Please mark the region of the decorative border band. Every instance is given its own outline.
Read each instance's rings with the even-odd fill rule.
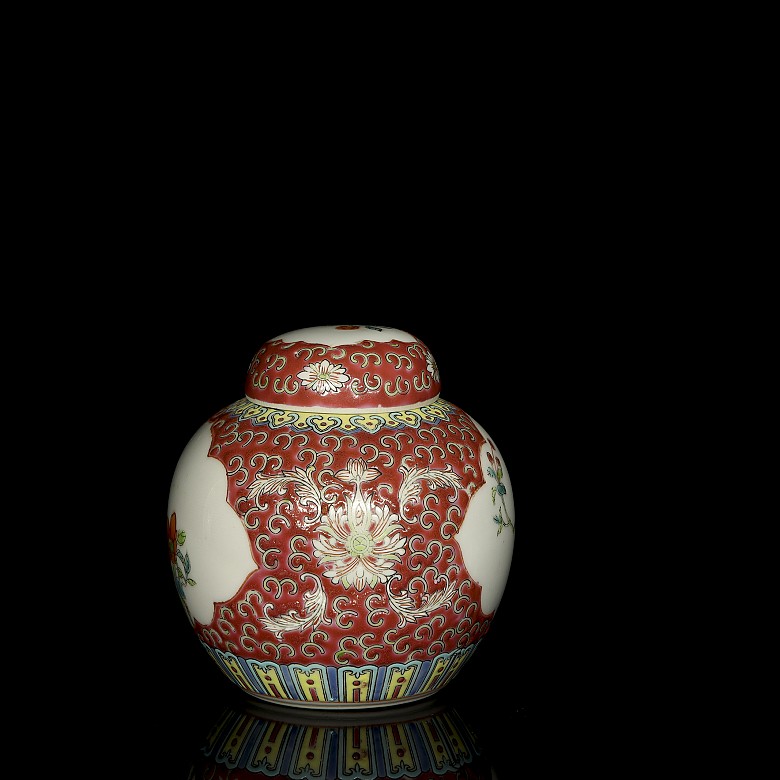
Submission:
[[[392,703],[435,693],[449,683],[478,646],[478,642],[465,648],[440,655],[431,660],[411,660],[386,666],[347,666],[333,667],[314,663],[305,665],[294,663],[282,665],[273,662],[248,659],[200,643],[225,674],[248,693],[258,697],[310,704],[363,704]]]
[[[325,433],[335,430],[348,433],[360,430],[370,433],[375,433],[383,428],[398,429],[405,427],[419,428],[422,424],[429,424],[448,420],[454,409],[453,405],[439,399],[429,404],[411,409],[364,413],[341,413],[300,411],[263,406],[247,399],[241,399],[223,410],[241,421],[251,419],[257,424],[266,425],[275,429],[288,426],[296,430],[313,430],[319,433]]]

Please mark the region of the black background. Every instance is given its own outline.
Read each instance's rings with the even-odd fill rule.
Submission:
[[[426,294],[389,285],[364,289],[357,271],[352,282],[319,291],[317,276],[301,271],[297,285],[280,273],[275,284],[264,272],[255,281],[251,267],[235,267],[200,285],[186,277],[148,285],[130,311],[111,311],[115,348],[105,367],[101,406],[119,446],[105,457],[119,457],[123,501],[113,520],[120,525],[122,572],[107,573],[114,581],[106,622],[112,645],[110,656],[94,663],[107,666],[105,689],[99,681],[97,707],[108,715],[121,703],[121,729],[110,728],[111,755],[144,753],[154,747],[152,767],[160,776],[185,778],[196,753],[225,704],[235,703],[236,691],[198,644],[176,593],[167,556],[166,526],[168,492],[177,461],[189,439],[212,414],[243,396],[243,383],[251,358],[263,342],[287,331],[322,324],[369,324],[395,327],[413,333],[428,346],[439,363],[443,398],[465,409],[488,431],[500,449],[514,491],[516,532],[512,565],[501,604],[482,645],[440,697],[472,724],[499,778],[512,778],[532,761],[535,690],[541,685],[535,626],[541,588],[533,548],[533,519],[527,503],[529,483],[546,470],[543,453],[531,453],[538,442],[543,386],[529,394],[530,375],[540,370],[539,350],[530,346],[528,322],[519,293],[504,280],[504,286],[460,284],[446,292],[432,284]]]

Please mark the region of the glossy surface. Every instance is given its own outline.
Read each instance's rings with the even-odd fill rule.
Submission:
[[[515,526],[512,486],[495,441],[466,411],[440,397],[439,369],[427,346],[406,331],[368,326],[330,326],[300,329],[269,340],[254,355],[245,379],[247,396],[217,412],[200,427],[183,451],[172,480],[168,508],[168,537],[171,566],[178,593],[199,642],[224,675],[252,697],[305,707],[378,707],[431,697],[451,682],[486,637],[503,594],[512,560]]]

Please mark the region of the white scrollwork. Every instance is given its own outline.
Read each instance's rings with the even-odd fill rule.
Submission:
[[[399,627],[416,622],[451,603],[456,591],[455,583],[443,575],[444,586],[434,592],[427,592],[414,599],[408,590],[391,591],[390,584],[401,577],[395,567],[408,552],[409,537],[405,534],[405,524],[420,522],[419,516],[407,517],[404,513],[409,504],[419,503],[423,485],[427,483],[431,489],[446,488],[457,492],[461,487],[461,481],[449,465],[444,470],[412,465],[400,466],[403,474],[398,496],[398,514],[392,511],[387,502],[376,502],[376,492],[365,491],[362,486],[379,478],[382,472],[361,458],[349,459],[346,467],[332,475],[340,482],[355,485],[351,495],[345,493],[343,502],[335,502],[332,494],[334,483],[319,485],[313,467],[297,467],[279,474],[258,474],[249,487],[248,498],[259,505],[260,498],[274,493],[284,496],[290,491],[295,495],[300,506],[308,511],[308,516],[297,522],[305,530],[316,528],[317,535],[312,539],[313,554],[322,570],[321,576],[344,589],[358,592],[384,585],[388,607],[399,617]],[[324,622],[331,622],[326,618],[327,597],[320,580],[311,572],[301,575],[316,580],[313,590],[304,594],[302,610],[293,609],[278,617],[268,614],[273,604],[264,605],[262,624],[279,638],[286,632],[312,629]],[[300,548],[293,548],[294,555],[302,555]]]

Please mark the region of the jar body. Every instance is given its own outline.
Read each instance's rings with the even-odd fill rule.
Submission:
[[[245,397],[211,417],[193,436],[181,456],[172,480],[168,509],[168,533],[174,579],[188,618],[203,648],[225,674],[253,698],[306,707],[371,707],[412,701],[432,695],[449,683],[486,635],[501,599],[510,569],[515,532],[513,493],[500,453],[486,431],[464,410],[437,397],[428,403],[389,410],[329,410],[270,406]]]

